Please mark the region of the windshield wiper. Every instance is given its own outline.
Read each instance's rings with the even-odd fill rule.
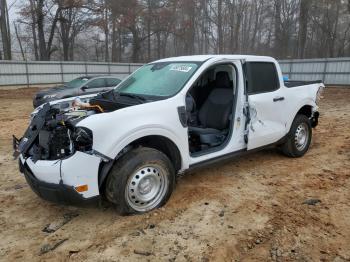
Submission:
[[[119,96],[123,96],[135,99],[142,103],[146,101],[147,99],[144,97],[140,95],[128,93],[118,93]]]

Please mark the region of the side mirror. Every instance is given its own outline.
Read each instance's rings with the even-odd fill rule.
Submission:
[[[80,90],[84,91],[89,88],[86,86],[84,86],[80,88],[82,89]]]

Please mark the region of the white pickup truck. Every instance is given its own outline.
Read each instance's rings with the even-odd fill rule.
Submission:
[[[238,55],[205,55],[168,58],[147,64],[132,74],[111,91],[104,93],[77,98],[60,100],[42,105],[33,112],[30,125],[21,140],[14,137],[15,156],[19,156],[20,170],[33,190],[41,197],[47,200],[73,204],[89,203],[104,196],[116,206],[118,212],[122,214],[141,213],[160,207],[168,200],[175,186],[177,175],[192,169],[270,146],[278,146],[288,157],[302,157],[310,147],[313,127],[318,123],[318,104],[324,85],[320,82],[284,82],[281,70],[276,60],[269,57]]]

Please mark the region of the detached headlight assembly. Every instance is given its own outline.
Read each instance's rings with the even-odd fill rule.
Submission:
[[[76,127],[72,135],[72,140],[74,144],[75,149],[79,151],[91,151],[92,149],[93,139],[93,135],[91,130],[85,127]]]

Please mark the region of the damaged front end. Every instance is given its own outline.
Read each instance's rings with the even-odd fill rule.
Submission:
[[[22,138],[13,137],[14,156],[19,158],[20,171],[24,174],[28,183],[39,196],[47,200],[72,204],[100,197],[99,189],[113,164],[114,160],[93,149],[93,133],[88,127],[78,125],[83,120],[95,114],[112,112],[127,107],[137,105],[146,101],[135,97],[110,91],[94,96],[63,100],[44,104],[33,112],[30,124]]]
[[[39,160],[56,160],[64,158],[74,154],[76,150],[85,152],[86,151],[92,150],[92,132],[88,129],[84,127],[75,127],[84,118],[96,113],[94,110],[75,110],[61,111],[59,108],[45,104],[32,119],[30,125],[21,139],[13,137],[14,155],[16,157],[20,154],[25,158],[30,157],[35,162]]]
[[[51,105],[47,103],[34,114],[32,116],[31,122],[23,137],[18,139],[13,135],[14,158],[19,157],[19,161],[20,171],[24,174],[27,181],[35,193],[46,200],[68,204],[74,204],[90,202],[99,197],[98,174],[101,163],[104,159],[96,155],[92,149],[93,139],[93,135],[92,131],[85,127],[76,126],[80,121],[87,117],[100,112],[99,108],[78,109],[70,106],[62,110],[62,105],[58,104]]]

